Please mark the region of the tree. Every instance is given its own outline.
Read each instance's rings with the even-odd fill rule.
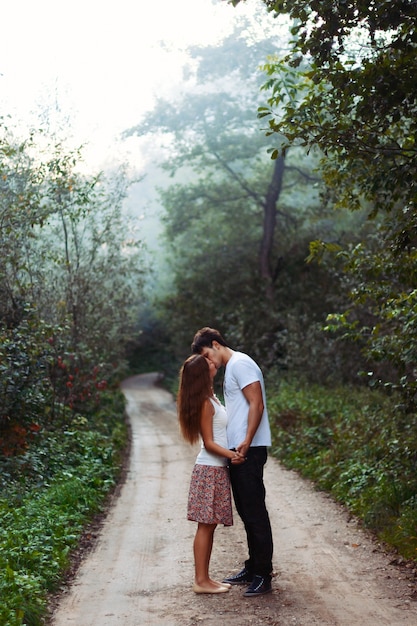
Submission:
[[[283,271],[304,271],[304,280],[308,280],[303,261],[308,253],[308,234],[325,227],[332,228],[330,215],[324,215],[318,200],[319,179],[314,173],[315,155],[306,156],[296,147],[283,157],[272,162],[268,153],[272,141],[260,130],[257,112],[261,97],[259,89],[262,76],[257,68],[267,53],[277,49],[276,39],[266,37],[253,41],[247,39],[246,23],[218,47],[192,48],[191,53],[194,64],[192,87],[178,100],[160,101],[141,123],[126,133],[140,135],[152,133],[164,147],[167,158],[162,166],[172,175],[173,184],[159,192],[165,212],[166,235],[172,248],[170,263],[172,289],[168,301],[168,311],[176,310],[175,319],[169,318],[170,329],[175,324],[175,331],[169,333],[183,346],[188,344],[189,328],[209,320],[228,330],[228,336],[238,345],[243,342],[266,361],[272,362],[283,359],[289,301],[293,305],[293,289],[303,290],[299,277],[290,279]],[[309,322],[316,321],[316,312],[322,314],[323,298],[312,294],[321,288],[310,283]],[[301,333],[305,318],[293,326]]]
[[[414,368],[417,352],[415,293],[417,288],[415,270],[416,246],[417,158],[416,141],[417,121],[417,88],[413,78],[417,68],[415,23],[417,16],[417,3],[405,0],[360,2],[344,1],[332,2],[266,1],[265,5],[277,14],[287,13],[294,22],[291,52],[280,59],[270,61],[265,68],[269,78],[265,87],[271,90],[267,107],[261,107],[260,116],[269,116],[269,131],[279,135],[278,148],[283,150],[298,144],[309,149],[317,148],[322,152],[321,169],[327,188],[327,197],[336,206],[355,210],[366,205],[371,220],[379,216],[375,238],[342,253],[355,284],[350,293],[354,309],[338,317],[338,321],[355,337],[361,337],[367,358],[381,360],[396,367],[385,376],[385,384],[399,386],[409,407],[415,405],[416,377]],[[293,79],[294,89],[290,95],[281,88],[288,75]]]
[[[20,142],[3,126],[0,147],[0,240],[2,251],[0,262],[0,368],[1,372],[0,399],[0,448],[11,454],[25,446],[31,429],[48,424],[61,412],[69,419],[73,411],[86,408],[122,365],[127,342],[133,333],[141,301],[144,265],[141,252],[141,243],[131,237],[122,208],[128,181],[123,174],[111,177],[82,175],[79,170],[81,154],[65,150],[61,144],[43,150],[35,134],[28,141]]]

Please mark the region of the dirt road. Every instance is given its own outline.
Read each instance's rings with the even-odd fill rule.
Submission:
[[[256,598],[243,598],[243,587],[234,587],[225,595],[197,595],[192,592],[193,566],[192,543],[196,525],[185,519],[188,484],[197,449],[181,442],[177,426],[174,403],[170,394],[155,385],[157,375],[149,374],[128,379],[123,385],[132,426],[132,453],[125,483],[107,517],[94,550],[87,556],[69,590],[63,594],[52,620],[53,626],[250,626],[383,626],[417,625],[417,611],[415,581],[409,570],[391,565],[391,560],[343,510],[323,494],[315,492],[311,486],[270,458],[265,473],[268,504],[275,542],[273,593]],[[216,530],[211,572],[217,578],[238,570],[246,556],[244,530],[236,514],[233,528],[220,527]]]

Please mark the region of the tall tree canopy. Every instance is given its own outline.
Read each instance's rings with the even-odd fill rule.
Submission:
[[[265,137],[256,110],[265,99],[260,89],[264,76],[259,67],[268,55],[283,54],[287,48],[288,31],[282,27],[278,36],[269,33],[266,22],[262,33],[257,15],[255,34],[253,24],[243,23],[219,45],[191,48],[187,88],[177,97],[159,102],[139,125],[129,130],[126,134],[153,135],[166,156],[163,166],[172,176],[172,184],[159,191],[164,210],[165,233],[170,247],[170,293],[163,296],[164,322],[177,354],[183,355],[190,341],[190,330],[208,323],[221,327],[234,345],[243,346],[266,365],[309,367],[318,376],[317,360],[328,367],[324,377],[334,370],[331,359],[320,358],[319,328],[328,312],[328,299],[336,300],[337,271],[305,263],[310,240],[325,235],[337,241],[353,228],[348,220],[336,222],[319,198],[320,178],[315,171],[317,157],[313,150],[308,156],[301,147],[293,146],[277,159],[271,160],[275,137]]]
[[[417,120],[417,86],[414,78],[417,67],[417,3],[411,0],[373,1],[326,0],[318,2],[265,0],[268,9],[276,14],[288,14],[293,21],[291,51],[280,58],[271,59],[265,67],[269,77],[265,86],[269,91],[269,106],[261,107],[260,115],[269,118],[269,131],[277,134],[278,151],[297,145],[319,149],[323,155],[321,169],[327,188],[329,202],[354,210],[364,205],[368,208],[370,220],[380,216],[372,238],[345,252],[346,268],[354,278],[355,287],[350,291],[355,308],[337,319],[353,335],[362,339],[367,355],[394,366],[395,371],[386,376],[385,383],[399,385],[410,405],[415,403],[416,380],[415,365],[417,354],[417,276],[416,271],[417,249],[417,153],[416,142]],[[290,80],[292,89],[283,88]]]
[[[165,155],[163,166],[172,174],[172,185],[160,191],[164,214],[165,231],[171,247],[171,293],[167,301],[169,312],[176,311],[175,318],[170,314],[170,334],[183,348],[189,344],[190,329],[209,322],[223,327],[234,344],[242,341],[268,362],[276,362],[283,356],[283,343],[287,342],[289,308],[300,305],[302,313],[292,316],[292,338],[317,319],[318,310],[322,313],[324,286],[312,278],[316,269],[305,267],[309,237],[333,230],[333,221],[322,210],[318,198],[319,177],[313,172],[316,160],[314,154],[306,155],[296,146],[273,162],[268,152],[274,145],[261,129],[256,110],[263,98],[260,89],[263,76],[258,67],[270,53],[286,50],[286,39],[267,34],[251,36],[253,25],[244,22],[219,45],[191,48],[190,56],[189,88],[175,100],[160,101],[139,125],[129,130],[127,134],[146,135],[150,133],[157,137]],[[296,290],[304,290],[304,302],[294,296]]]

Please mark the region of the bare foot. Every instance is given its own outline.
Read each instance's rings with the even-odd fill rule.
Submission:
[[[217,581],[210,579],[212,583],[218,586],[227,587],[229,589],[233,586],[229,583],[225,583],[218,581]]]
[[[229,587],[227,587],[221,583],[217,583],[216,581],[209,580],[201,584],[194,583],[193,588],[194,593],[206,593],[211,594],[224,593],[229,591]]]

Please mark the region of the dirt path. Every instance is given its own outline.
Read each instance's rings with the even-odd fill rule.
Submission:
[[[243,587],[233,587],[229,593],[216,596],[194,594],[191,589],[193,574],[192,542],[196,525],[185,519],[188,485],[196,451],[180,441],[172,396],[155,385],[157,375],[150,374],[129,379],[122,384],[132,425],[133,446],[126,481],[104,524],[95,548],[81,565],[77,577],[67,592],[63,594],[52,620],[53,626],[247,626],[251,625],[310,626],[383,626],[417,625],[417,614],[415,580],[410,571],[390,564],[391,559],[348,516],[344,511],[323,494],[315,492],[308,484],[270,458],[266,468],[267,499],[275,541],[273,593],[259,598],[243,599]],[[236,514],[233,528],[219,527],[216,531],[211,573],[219,578],[239,569],[246,555],[243,527]]]

